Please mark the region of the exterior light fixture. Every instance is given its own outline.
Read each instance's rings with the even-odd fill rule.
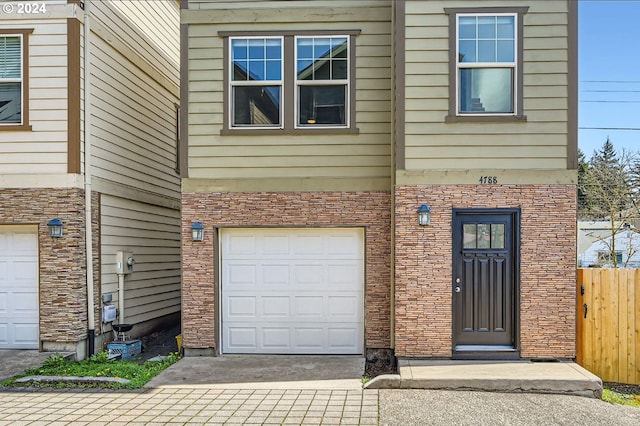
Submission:
[[[430,207],[426,204],[422,204],[417,211],[418,215],[418,221],[419,225],[424,226],[430,225],[431,216],[431,212]]]
[[[198,221],[197,221],[192,224],[191,228],[192,232],[192,240],[195,241],[203,241],[204,239],[204,227],[202,223]]]
[[[57,218],[54,218],[47,223],[47,226],[49,231],[49,235],[53,238],[61,238],[63,235],[63,224],[61,220]]]

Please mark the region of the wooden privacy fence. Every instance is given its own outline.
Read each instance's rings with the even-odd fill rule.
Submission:
[[[634,384],[640,384],[640,269],[602,269],[591,268],[577,270],[577,353],[576,362],[598,376],[604,381]]]

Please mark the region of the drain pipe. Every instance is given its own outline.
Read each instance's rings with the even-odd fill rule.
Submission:
[[[119,324],[125,324],[124,293],[125,275],[122,273],[118,273],[118,306]],[[123,265],[124,269],[127,267]]]
[[[84,162],[85,218],[86,260],[86,274],[88,321],[88,356],[94,355],[95,349],[95,320],[94,285],[93,262],[93,243],[92,238],[93,234],[92,221],[92,189],[91,185],[92,175],[91,152],[91,76],[90,66],[91,50],[90,34],[91,36],[90,21],[90,0],[85,0],[84,5],[84,92]]]

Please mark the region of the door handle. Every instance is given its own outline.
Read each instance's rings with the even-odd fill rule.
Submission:
[[[583,305],[584,311],[584,316],[585,320],[587,318],[588,306],[585,302]]]

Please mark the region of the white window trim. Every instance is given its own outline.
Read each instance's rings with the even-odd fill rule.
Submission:
[[[351,98],[350,100],[351,63],[350,50],[351,36],[346,34],[334,34],[330,35],[323,35],[319,36],[309,35],[298,35],[294,37],[294,56],[293,60],[294,74],[294,101],[295,105],[294,118],[294,129],[298,130],[315,129],[346,129],[350,128],[350,114]],[[347,38],[347,50],[346,55],[347,65],[346,69],[347,73],[347,78],[338,80],[298,80],[297,72],[295,70],[298,59],[297,41],[301,38],[325,39],[338,38]],[[315,86],[325,85],[328,86],[345,86],[345,105],[344,109],[345,119],[345,124],[332,125],[330,124],[305,126],[299,124],[300,105],[299,104],[299,86],[306,86],[304,85]]]
[[[0,122],[0,126],[23,126],[25,123],[25,112],[24,110],[25,106],[24,69],[24,34],[8,33],[0,33],[0,37],[19,37],[20,55],[19,61],[20,67],[20,75],[19,79],[4,78],[0,78],[0,83],[20,83],[20,122]]]
[[[228,62],[229,82],[228,105],[229,127],[232,129],[249,129],[253,130],[276,129],[284,129],[284,121],[285,102],[284,95],[284,64],[286,60],[284,48],[284,36],[236,36],[228,38],[227,42],[229,47]],[[269,39],[280,40],[281,59],[280,64],[280,80],[238,81],[233,81],[233,65],[232,40],[248,40],[250,39]],[[280,86],[279,124],[271,126],[247,125],[238,125],[234,124],[234,108],[235,102],[234,91],[234,87],[261,86],[265,85]]]
[[[460,13],[456,15],[455,25],[456,65],[455,73],[456,91],[455,105],[456,107],[456,115],[460,117],[482,117],[501,116],[510,117],[519,115],[517,101],[519,93],[518,92],[518,51],[519,53],[518,13]],[[457,58],[459,58],[459,29],[461,17],[480,17],[483,16],[508,16],[514,18],[514,58],[513,62],[483,62],[463,63],[463,67]],[[511,102],[513,111],[505,113],[496,112],[480,113],[469,113],[460,111],[460,69],[470,69],[472,68],[479,69],[486,69],[505,68],[512,69],[512,87]]]

